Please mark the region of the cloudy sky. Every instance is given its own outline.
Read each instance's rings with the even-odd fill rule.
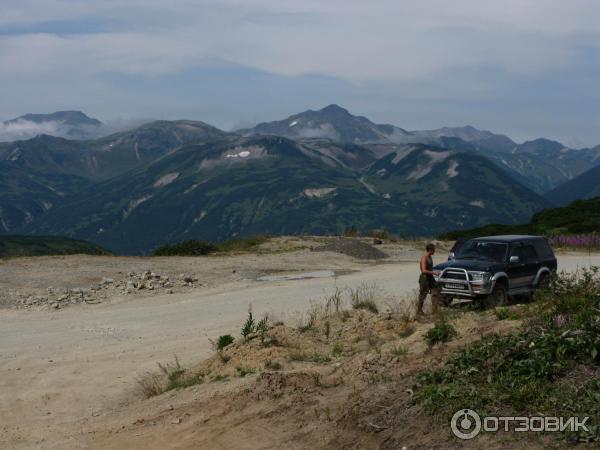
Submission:
[[[104,121],[152,118],[203,120],[225,129],[283,117],[307,109],[317,109],[334,102],[375,121],[391,123],[410,130],[469,124],[507,134],[519,141],[544,136],[578,146],[600,144],[600,2],[593,0],[418,0],[213,0],[0,0],[0,120],[31,112],[79,109]]]

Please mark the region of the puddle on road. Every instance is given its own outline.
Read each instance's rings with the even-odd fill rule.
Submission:
[[[321,270],[319,271],[307,272],[303,273],[280,275],[272,275],[262,276],[256,279],[258,281],[277,281],[298,280],[316,278],[326,278],[335,276],[337,274],[332,270]]]

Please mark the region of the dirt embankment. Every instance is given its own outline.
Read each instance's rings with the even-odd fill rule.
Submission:
[[[90,445],[94,448],[160,448],[168,443],[175,448],[189,449],[262,448],[350,448],[354,449],[445,448],[504,448],[502,443],[482,440],[466,445],[450,437],[448,424],[433,422],[421,406],[412,402],[412,390],[417,372],[441,363],[452,350],[490,333],[506,333],[516,329],[520,323],[513,320],[498,321],[491,313],[461,313],[454,315],[452,322],[459,332],[458,338],[450,343],[429,347],[422,337],[434,324],[411,321],[403,314],[389,312],[377,314],[364,310],[347,310],[324,316],[300,328],[277,324],[263,334],[255,332],[247,341],[241,338],[201,363],[179,375],[174,362],[167,364],[169,373],[175,374],[181,386],[191,382],[193,386],[170,391],[141,403],[147,406],[131,413],[130,422],[120,429],[96,430]],[[511,448],[537,448],[529,446],[517,446]]]

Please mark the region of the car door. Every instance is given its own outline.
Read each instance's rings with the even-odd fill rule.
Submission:
[[[528,287],[532,286],[536,276],[539,269],[540,264],[539,257],[533,244],[529,243],[525,243],[521,248],[522,261],[524,265],[523,274],[523,285]]]
[[[508,266],[506,271],[509,278],[509,290],[517,289],[525,286],[527,279],[527,272],[525,263],[523,257],[523,246],[520,244],[514,244],[510,249]],[[512,257],[517,257],[518,261],[511,262]]]

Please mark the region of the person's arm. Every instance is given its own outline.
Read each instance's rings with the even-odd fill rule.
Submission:
[[[421,268],[421,272],[428,275],[433,275],[433,272],[428,270],[427,269],[427,256],[423,255],[421,259],[420,268]]]

